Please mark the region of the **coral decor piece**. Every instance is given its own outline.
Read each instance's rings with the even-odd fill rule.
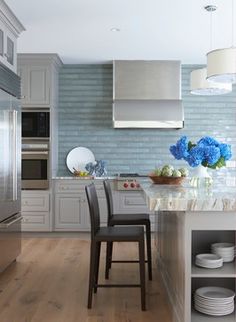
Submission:
[[[107,167],[107,161],[103,160],[99,160],[94,163],[91,162],[86,165],[85,168],[88,172],[90,175],[98,177],[106,176],[107,174],[106,165]]]

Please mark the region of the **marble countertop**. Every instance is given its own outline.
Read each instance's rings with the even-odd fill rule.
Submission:
[[[102,180],[109,179],[111,180],[116,178],[118,178],[114,176],[98,177],[87,177],[71,176],[56,176],[51,178],[54,180]]]
[[[157,210],[166,211],[236,211],[236,186],[229,187],[225,186],[219,186],[215,187],[213,184],[212,188],[194,188],[190,186],[186,186],[162,185],[153,184],[148,180],[143,180],[140,182],[145,195],[146,201],[148,206],[151,211],[159,211]]]

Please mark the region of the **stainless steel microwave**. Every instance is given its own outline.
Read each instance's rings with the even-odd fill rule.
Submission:
[[[39,110],[23,110],[22,113],[22,138],[35,138],[40,139],[49,138],[50,134],[50,113],[49,111]]]
[[[21,170],[22,177],[22,189],[49,189],[49,154],[48,143],[40,144],[36,143],[32,144],[22,144],[22,172]]]

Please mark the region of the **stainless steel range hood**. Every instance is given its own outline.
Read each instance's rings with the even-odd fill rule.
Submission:
[[[118,128],[183,128],[184,122],[184,116],[181,98],[181,66],[180,61],[113,61],[113,127]]]

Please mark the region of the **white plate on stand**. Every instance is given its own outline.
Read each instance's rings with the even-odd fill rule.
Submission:
[[[75,169],[78,171],[86,171],[85,167],[87,163],[91,163],[89,162],[95,163],[95,157],[92,151],[85,147],[76,147],[69,152],[66,158],[66,164],[70,172],[74,173]]]

